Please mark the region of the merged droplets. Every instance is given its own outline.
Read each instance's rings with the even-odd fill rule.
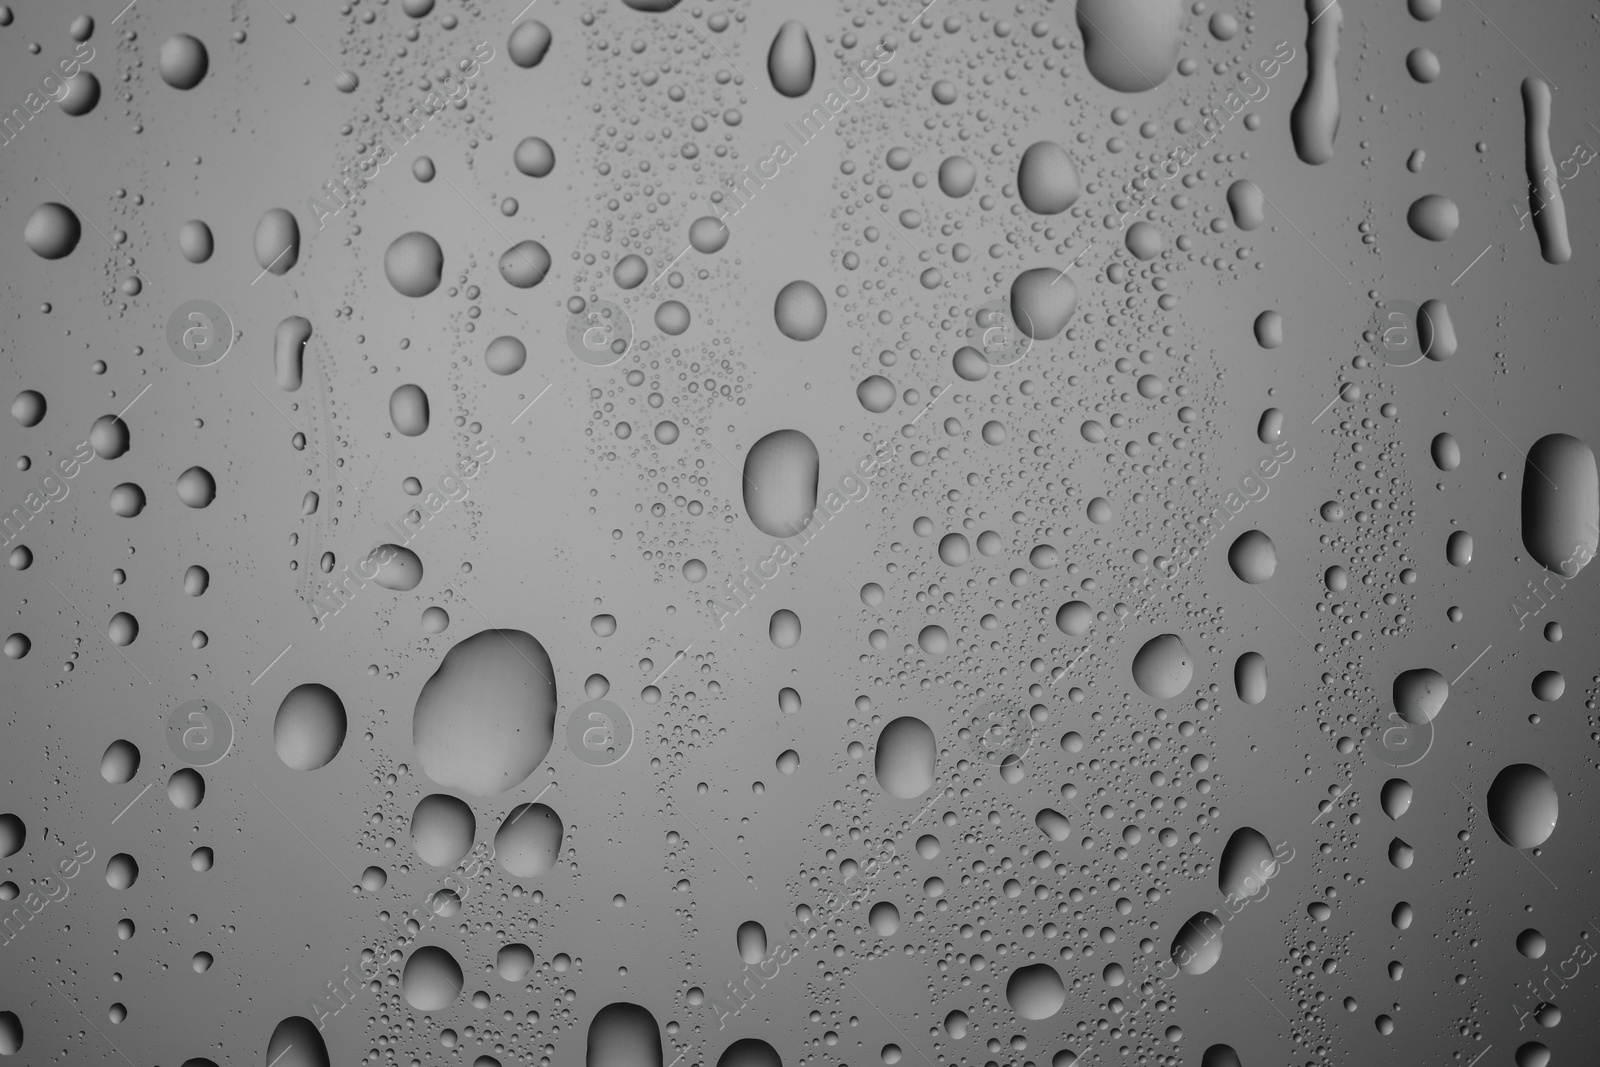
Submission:
[[[436,783],[479,797],[496,795],[522,782],[548,753],[553,737],[557,701],[553,665],[542,644],[530,634],[515,629],[491,629],[469,636],[453,646],[418,695],[413,716],[413,741],[423,772]]]
[[[1423,725],[1431,721],[1442,709],[1449,695],[1449,684],[1438,671],[1428,668],[1417,668],[1402,672],[1395,679],[1392,689],[1392,697],[1396,712],[1402,720],[1413,725]]]
[[[408,547],[392,544],[386,544],[376,547],[368,558],[368,562],[376,565],[376,572],[372,579],[383,588],[404,592],[416,588],[423,576],[423,566],[419,556]]]
[[[1265,658],[1260,652],[1248,651],[1237,659],[1234,672],[1236,693],[1243,703],[1251,705],[1259,704],[1266,699],[1268,684],[1268,672]]]

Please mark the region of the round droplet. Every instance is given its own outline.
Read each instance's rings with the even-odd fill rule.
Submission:
[[[158,59],[158,70],[161,77],[168,85],[181,90],[189,90],[198,85],[208,71],[209,63],[208,53],[202,42],[190,35],[181,33],[168,38],[161,46]]]
[[[1028,146],[1018,163],[1017,190],[1023,205],[1035,214],[1048,215],[1065,211],[1081,197],[1082,187],[1075,163],[1065,148],[1053,141],[1040,141]]]
[[[877,414],[888,411],[895,403],[897,392],[893,382],[881,375],[872,375],[859,382],[856,391],[857,399],[865,410]]]
[[[943,627],[936,624],[930,624],[919,631],[917,642],[922,651],[931,656],[943,656],[949,651],[950,643],[948,633]]]
[[[29,389],[18,393],[11,407],[12,416],[20,425],[30,428],[39,424],[43,419],[47,409],[45,397],[39,391]]]
[[[1487,817],[1500,839],[1518,849],[1534,848],[1544,843],[1554,831],[1559,813],[1559,799],[1553,782],[1546,771],[1532,764],[1520,763],[1507,766],[1499,772],[1490,787],[1486,799]]]
[[[28,248],[41,258],[52,260],[62,258],[74,250],[81,237],[82,227],[75,213],[65,205],[53,202],[46,202],[33,209],[24,226],[24,241]]]
[[[1054,1016],[1065,1003],[1065,988],[1059,973],[1049,964],[1040,963],[1018,967],[1008,978],[1006,989],[1007,1002],[1020,1018],[1031,1020],[1042,1020]]]
[[[195,768],[184,767],[178,770],[170,777],[167,786],[168,799],[178,810],[193,810],[202,803],[205,793],[205,783],[203,778]]]
[[[1160,700],[1171,699],[1188,688],[1193,678],[1193,661],[1182,640],[1176,635],[1168,633],[1159,635],[1148,640],[1135,655],[1132,662],[1132,676],[1139,689],[1152,698]]]
[[[387,884],[388,876],[386,871],[381,867],[373,865],[366,868],[363,872],[360,882],[361,887],[365,892],[374,893],[380,890]]]
[[[560,854],[564,830],[563,822],[554,810],[541,803],[524,803],[512,809],[496,833],[494,844],[496,864],[516,877],[532,878],[542,874],[554,866]]]
[[[945,1016],[944,1025],[947,1034],[954,1040],[964,1040],[967,1035],[969,1026],[969,1017],[965,1012],[958,1010],[953,1010]]]
[[[1425,47],[1411,49],[1406,58],[1406,67],[1408,72],[1415,81],[1426,84],[1437,80],[1441,72],[1441,65],[1437,54]]]
[[[501,376],[513,374],[525,365],[527,358],[527,348],[520,339],[509,336],[500,336],[491,341],[485,350],[485,364],[491,372]]]
[[[1275,545],[1267,534],[1258,529],[1252,529],[1237,537],[1229,549],[1228,558],[1231,569],[1239,579],[1253,585],[1264,583],[1273,576],[1277,563]]]
[[[703,254],[713,254],[721,250],[726,244],[732,232],[723,221],[713,216],[704,216],[695,220],[690,226],[689,237],[691,247]]]
[[[900,914],[898,908],[892,903],[888,901],[879,901],[873,905],[869,912],[868,921],[874,933],[881,937],[888,937],[893,935],[898,929],[900,925]]]
[[[1056,614],[1055,625],[1064,633],[1073,637],[1083,637],[1089,633],[1094,623],[1094,612],[1091,606],[1083,601],[1074,600],[1061,605]]]
[[[1114,517],[1114,511],[1106,497],[1096,497],[1091,499],[1086,509],[1087,516],[1091,522],[1101,526],[1110,522]]]
[[[1471,563],[1474,545],[1472,536],[1465,531],[1457,530],[1450,534],[1446,543],[1446,559],[1452,566],[1462,567]]]
[[[199,509],[207,507],[216,498],[216,479],[204,467],[194,466],[185,470],[178,478],[176,488],[180,499],[187,507]]]
[[[667,300],[658,305],[654,315],[655,324],[663,333],[672,336],[679,336],[690,327],[691,315],[686,305],[676,300]]]
[[[1530,959],[1539,959],[1546,953],[1548,946],[1545,936],[1535,928],[1528,928],[1521,931],[1516,938],[1516,947],[1521,954]]]
[[[457,960],[444,948],[430,945],[417,948],[406,961],[401,974],[401,994],[414,1010],[431,1012],[443,1010],[455,1002],[464,985],[463,973]]]
[[[774,315],[777,328],[786,336],[797,341],[811,341],[822,333],[827,317],[827,305],[821,292],[814,284],[805,280],[797,280],[789,283],[780,290],[775,301]]]
[[[303,771],[319,769],[332,761],[342,746],[347,731],[347,717],[344,703],[332,689],[319,683],[303,683],[290,690],[281,703],[276,715],[273,728],[274,743],[279,757],[286,766]]]
[[[140,765],[141,755],[136,745],[125,739],[118,739],[110,744],[103,754],[101,765],[101,774],[106,782],[116,785],[122,785],[132,780]]]
[[[1417,668],[1402,672],[1395,679],[1392,689],[1392,697],[1395,710],[1402,720],[1413,725],[1423,725],[1430,722],[1442,709],[1449,695],[1449,684],[1440,673],[1430,668]]]
[[[107,459],[119,458],[128,451],[131,441],[130,430],[126,422],[117,416],[110,414],[99,417],[91,427],[89,438],[90,444],[98,458]]]
[[[548,26],[535,19],[528,19],[517,24],[510,33],[507,44],[507,52],[513,63],[522,68],[531,68],[539,64],[545,56],[552,42],[553,36]]]
[[[413,847],[419,858],[433,867],[453,867],[471,850],[476,832],[476,820],[472,809],[461,799],[445,794],[431,794],[422,798],[415,807],[410,821],[410,835]]]
[[[180,226],[178,236],[178,244],[180,252],[188,262],[195,264],[204,263],[213,255],[214,243],[211,228],[202,220],[188,220]]]
[[[951,156],[941,162],[938,172],[938,183],[941,190],[945,195],[955,198],[960,198],[969,194],[975,186],[977,176],[975,167],[967,158],[960,156]]]
[[[1075,284],[1063,271],[1051,268],[1035,268],[1021,272],[1014,280],[1009,293],[1012,316],[1022,334],[1034,340],[1047,340],[1057,336],[1071,319],[1076,309],[1078,296]]]
[[[619,259],[613,270],[613,278],[620,289],[629,290],[635,288],[644,281],[648,274],[648,267],[643,258],[631,253]]]
[[[498,268],[502,278],[514,287],[526,289],[536,286],[546,278],[552,265],[551,256],[543,244],[535,240],[528,239],[520,242],[505,251],[499,259]]]
[[[1564,694],[1565,684],[1564,676],[1558,671],[1548,670],[1535,675],[1532,685],[1532,692],[1539,700],[1548,702],[1558,700]]]
[[[544,138],[529,136],[522,139],[514,149],[513,158],[515,167],[524,175],[539,178],[549,175],[553,170],[556,161],[553,148]]]
[[[105,879],[108,886],[115,890],[123,890],[132,886],[138,878],[139,866],[133,857],[126,853],[117,853],[108,860],[105,872]]]
[[[1457,205],[1449,198],[1439,194],[1428,194],[1414,201],[1408,210],[1407,221],[1413,232],[1430,241],[1442,241],[1450,237],[1460,225],[1460,214]]]
[[[1155,225],[1145,220],[1140,220],[1129,226],[1125,238],[1125,244],[1129,252],[1142,261],[1148,261],[1160,254],[1164,247],[1164,237]]]
[[[384,256],[385,275],[394,289],[403,295],[415,298],[424,296],[434,291],[440,284],[444,262],[442,248],[432,236],[418,231],[411,231],[396,238],[388,247]]]

